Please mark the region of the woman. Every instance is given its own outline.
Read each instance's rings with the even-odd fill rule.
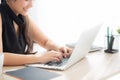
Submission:
[[[70,55],[71,53],[71,49],[67,47],[61,47],[57,45],[46,36],[44,34],[38,27],[34,22],[28,15],[27,13],[28,11],[32,6],[33,0],[7,0],[2,2],[0,6],[0,50],[4,52],[4,57],[5,55],[4,61],[4,65],[22,65],[32,63],[47,63],[47,62],[55,60],[56,61],[61,61],[62,57],[66,57]],[[32,50],[34,41],[35,42],[37,43],[48,50],[43,54],[37,54],[25,55],[28,54],[33,53]]]

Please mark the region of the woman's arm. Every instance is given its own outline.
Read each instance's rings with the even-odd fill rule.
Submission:
[[[27,55],[17,54],[6,52],[4,52],[4,65],[22,65],[31,63],[35,63],[38,62],[36,56],[34,55]]]
[[[47,49],[48,50],[53,50],[58,51],[62,53],[64,57],[70,56],[71,52],[72,54],[72,49],[65,46],[61,47],[62,46],[59,46],[47,37],[39,28],[32,19],[28,16],[28,19],[30,27],[29,29],[31,30],[29,32],[31,33],[29,33],[32,37],[32,39],[43,47]]]
[[[42,54],[28,55],[16,54],[5,52],[4,53],[4,57],[5,55],[4,60],[4,65],[21,65],[33,63],[46,63],[53,60],[58,61],[60,61],[62,57],[60,52],[54,51],[47,51],[49,52],[44,52],[46,53]]]
[[[59,46],[47,37],[40,29],[30,17],[29,15],[28,18],[28,19],[30,27],[29,29],[30,31],[29,32],[31,33],[29,33],[32,37],[32,39],[40,45],[48,50],[54,50],[58,51]]]

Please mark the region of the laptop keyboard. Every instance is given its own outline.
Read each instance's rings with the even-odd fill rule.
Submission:
[[[53,66],[61,66],[66,64],[69,58],[64,58],[59,62],[51,61],[47,63],[46,64],[46,65]]]

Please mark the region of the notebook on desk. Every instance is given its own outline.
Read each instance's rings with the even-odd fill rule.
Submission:
[[[50,79],[55,78],[61,75],[53,72],[51,72],[49,71],[44,69],[32,67],[24,67],[26,68],[22,68],[17,70],[9,71],[5,72],[6,75],[14,77],[13,79],[4,79],[6,80],[52,80]],[[15,78],[16,79],[14,79],[14,78]]]
[[[99,33],[100,28],[102,25],[103,24],[98,24],[100,25],[97,25],[89,29],[82,32],[78,41],[76,45],[75,44],[75,48],[74,48],[72,53],[70,57],[62,60],[62,62],[60,63],[51,62],[47,64],[29,64],[26,66],[29,66],[38,67],[51,69],[64,70],[68,68],[72,65],[74,64],[86,56],[87,52],[88,53],[91,46],[94,40],[97,35],[98,31]]]

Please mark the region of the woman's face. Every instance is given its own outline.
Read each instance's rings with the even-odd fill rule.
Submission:
[[[27,15],[28,10],[32,7],[33,3],[33,0],[7,0],[9,1],[7,2],[12,1],[11,4],[11,6],[14,12],[17,14]]]

